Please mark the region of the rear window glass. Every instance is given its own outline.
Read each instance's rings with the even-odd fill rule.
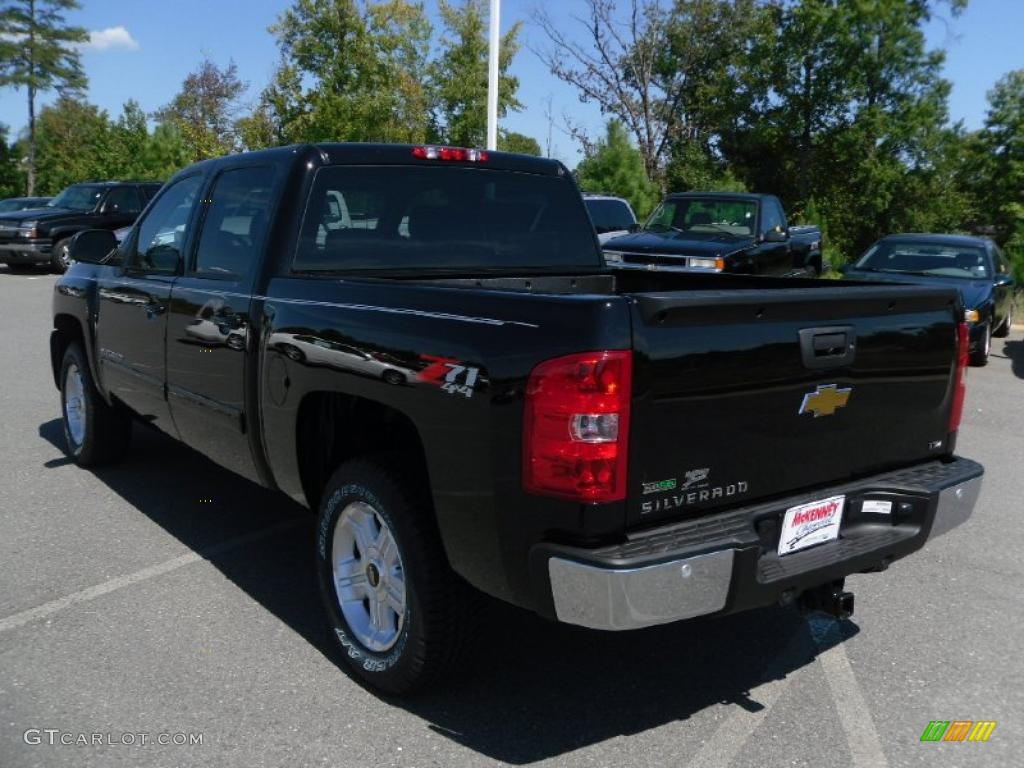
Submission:
[[[397,166],[331,166],[318,171],[308,200],[293,269],[297,271],[341,271],[375,269],[502,268],[596,266],[602,264],[587,214],[573,185],[567,178],[496,170],[437,165],[421,167]]]
[[[636,221],[629,206],[621,200],[597,199],[586,199],[585,203],[596,231],[600,233],[622,230],[628,230]]]
[[[872,247],[856,264],[857,268],[886,272],[901,272],[963,278],[989,278],[988,260],[983,248],[943,244],[883,241]]]
[[[753,235],[756,217],[756,204],[751,201],[722,198],[675,198],[664,201],[652,215],[646,228],[655,231],[675,231],[684,232],[699,239],[707,239],[722,236],[744,237]]]

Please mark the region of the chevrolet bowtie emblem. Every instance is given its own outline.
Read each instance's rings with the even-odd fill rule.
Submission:
[[[827,385],[819,385],[814,392],[805,394],[798,414],[813,413],[815,418],[832,415],[840,408],[846,405],[852,392],[852,388],[839,389],[835,383]]]

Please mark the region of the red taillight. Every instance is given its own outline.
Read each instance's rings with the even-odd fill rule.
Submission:
[[[418,146],[413,148],[412,155],[418,158],[432,160],[473,162],[485,162],[489,159],[486,151],[467,148],[440,146]]]
[[[961,322],[958,327],[957,367],[954,376],[953,402],[950,415],[949,432],[956,432],[960,426],[966,393],[965,376],[969,360],[969,339],[968,324]]]
[[[531,372],[526,391],[523,439],[523,487],[527,492],[588,502],[609,502],[625,499],[633,354],[629,351],[602,351],[575,354],[543,362]]]

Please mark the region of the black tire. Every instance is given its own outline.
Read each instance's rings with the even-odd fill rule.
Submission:
[[[969,355],[969,362],[971,366],[978,367],[982,367],[986,365],[988,361],[991,348],[992,330],[991,323],[987,323],[985,327],[983,338],[980,347]]]
[[[407,383],[406,376],[399,371],[391,369],[383,371],[382,378],[386,383],[397,386]]]
[[[123,458],[129,446],[132,432],[132,421],[130,415],[121,408],[109,405],[98,392],[93,381],[86,356],[79,345],[73,341],[67,348],[63,358],[60,377],[62,424],[68,452],[77,464],[84,467],[113,463]],[[72,365],[81,377],[81,398],[80,411],[84,425],[84,431],[80,439],[76,439],[69,422],[68,400],[71,388],[69,375]]]
[[[993,336],[1003,338],[1009,336],[1012,324],[1012,302],[1007,310],[1004,320],[998,329],[993,332]]]
[[[51,270],[58,274],[63,274],[70,266],[72,262],[70,258],[69,245],[71,237],[58,240],[54,243],[51,253]]]
[[[425,481],[411,481],[409,472],[396,469],[404,464],[394,456],[378,456],[349,461],[337,468],[327,485],[320,504],[316,548],[318,578],[326,613],[342,660],[355,676],[377,691],[404,695],[441,678],[452,668],[464,647],[471,615],[472,589],[449,568],[429,502]],[[335,532],[343,512],[357,501],[369,506],[390,531],[398,550],[405,596],[403,619],[391,646],[382,651],[371,650],[362,642],[345,617],[335,585],[333,567]],[[366,584],[374,584],[368,568]]]

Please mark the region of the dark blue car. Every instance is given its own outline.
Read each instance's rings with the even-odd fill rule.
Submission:
[[[971,365],[986,364],[990,352],[992,336],[1002,337],[1008,335],[1012,322],[1012,294],[1014,282],[1007,259],[994,242],[986,238],[956,235],[928,234],[901,234],[884,237],[872,246],[853,264],[843,269],[846,279],[952,285],[958,287],[965,309],[965,319],[969,325]]]

